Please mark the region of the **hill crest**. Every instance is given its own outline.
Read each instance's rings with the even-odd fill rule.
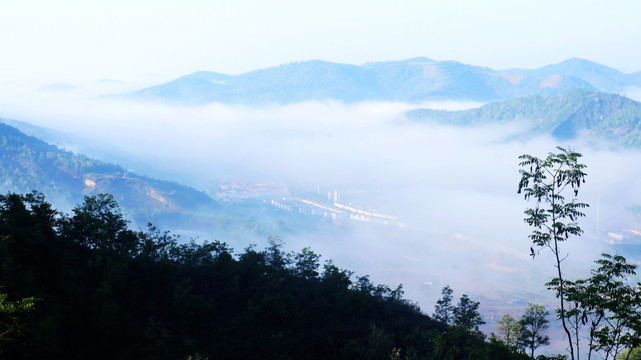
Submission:
[[[615,93],[623,91],[628,87],[641,87],[641,77],[638,73],[626,74],[612,68],[579,58],[571,58],[556,64],[547,65],[537,69],[518,69],[500,70],[464,64],[453,60],[438,61],[423,57],[396,61],[370,62],[360,65],[355,65],[316,60],[289,63],[236,75],[231,75],[202,71],[183,76],[175,80],[138,91],[125,96],[138,100],[151,100],[182,104],[204,104],[213,102],[253,105],[271,103],[284,104],[305,101],[321,101],[332,100],[350,103],[362,101],[394,101],[415,102],[443,99],[490,102],[535,95],[547,95],[560,94],[573,89],[583,89]]]
[[[562,94],[545,96],[534,96],[508,100],[485,105],[479,108],[460,111],[445,111],[425,109],[416,109],[408,112],[407,117],[414,121],[421,121],[458,126],[472,126],[514,122],[527,123],[531,135],[547,133],[559,139],[571,139],[577,136],[579,132],[585,131],[597,137],[609,140],[626,147],[637,147],[641,145],[641,103],[622,96],[595,91],[583,90],[573,90]]]

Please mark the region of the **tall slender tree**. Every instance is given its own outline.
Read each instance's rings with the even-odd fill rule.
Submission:
[[[554,289],[559,300],[559,306],[558,313],[568,340],[569,350],[571,359],[575,360],[575,351],[569,326],[566,320],[566,285],[562,267],[563,260],[567,258],[567,254],[562,251],[561,244],[572,236],[580,236],[583,232],[576,220],[586,215],[581,211],[589,205],[576,201],[581,184],[585,182],[586,174],[584,170],[587,166],[579,162],[582,154],[557,146],[557,153],[552,152],[544,159],[526,154],[520,156],[521,176],[518,187],[518,193],[523,193],[526,201],[531,200],[535,201],[534,207],[525,209],[526,217],[524,221],[533,228],[530,238],[533,246],[529,249],[533,258],[536,254],[535,248],[548,248],[554,256],[554,265],[558,276],[552,281],[555,285],[550,287]],[[566,201],[565,195],[569,192],[572,198]]]

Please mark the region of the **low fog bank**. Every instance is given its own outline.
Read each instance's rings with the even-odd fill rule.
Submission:
[[[627,97],[636,101],[641,101],[641,88],[639,87],[628,87],[623,90],[623,91],[622,95]]]
[[[517,142],[512,135],[525,129],[524,124],[477,128],[450,128],[405,121],[402,114],[417,105],[393,103],[363,103],[352,105],[316,102],[256,108],[215,104],[199,107],[175,107],[158,104],[139,104],[113,99],[86,98],[79,102],[63,96],[44,96],[27,108],[28,101],[1,104],[5,110],[0,115],[77,135],[87,143],[64,145],[79,152],[98,142],[119,152],[117,159],[138,173],[179,181],[215,195],[221,182],[274,183],[305,190],[335,191],[345,201],[397,218],[402,225],[387,226],[356,222],[343,224],[340,232],[291,235],[275,234],[283,239],[287,250],[296,251],[308,246],[340,267],[354,270],[357,275],[370,274],[372,281],[395,287],[402,282],[407,296],[430,314],[443,286],[450,284],[458,297],[464,292],[481,302],[489,324],[503,312],[519,317],[529,300],[554,305],[554,295],[545,290],[544,283],[555,276],[551,256],[544,248],[533,260],[529,255],[530,243],[523,213],[528,204],[516,193],[519,177],[518,156],[527,153],[543,157],[558,145],[568,146],[584,154],[588,176],[578,198],[591,205],[581,222],[585,236],[570,239],[563,247],[569,255],[564,264],[568,278],[587,276],[592,263],[601,253],[640,243],[641,224],[631,208],[641,205],[640,153],[636,151],[615,151],[585,138],[566,144],[545,136]],[[431,108],[458,109],[480,104],[428,103]],[[254,239],[230,239],[229,243],[239,251]],[[109,154],[87,154],[106,158]]]

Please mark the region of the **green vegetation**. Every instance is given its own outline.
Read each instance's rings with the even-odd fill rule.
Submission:
[[[93,195],[101,193],[112,193],[126,211],[128,216],[144,224],[151,219],[155,220],[164,213],[163,220],[180,217],[198,207],[212,211],[220,206],[205,194],[194,189],[172,182],[156,180],[134,174],[116,165],[95,160],[63,150],[30,136],[25,135],[13,127],[0,122],[0,190],[26,194],[36,188],[59,203],[71,206],[83,200],[83,195]]]
[[[543,305],[529,303],[528,307],[520,319],[517,320],[509,314],[504,314],[498,322],[500,326],[497,329],[498,335],[492,333],[490,338],[495,341],[499,341],[505,344],[509,348],[513,349],[522,353],[529,353],[530,357],[534,359],[534,352],[540,345],[549,345],[549,337],[543,333],[548,329],[548,323],[547,316],[550,314],[545,309]]]
[[[521,169],[521,179],[519,183],[518,193],[523,193],[525,200],[535,200],[535,207],[525,210],[526,217],[524,221],[534,229],[529,237],[536,248],[548,248],[554,256],[554,264],[558,277],[552,280],[548,285],[556,289],[559,300],[559,316],[567,336],[571,358],[575,359],[575,349],[569,327],[566,303],[570,301],[567,297],[567,288],[562,269],[562,262],[567,258],[561,249],[561,244],[572,236],[579,236],[583,230],[578,226],[577,219],[586,215],[580,210],[589,206],[584,203],[576,202],[575,198],[566,202],[564,195],[567,191],[571,191],[577,197],[581,183],[585,183],[585,165],[579,162],[581,154],[558,147],[558,153],[549,153],[545,159],[526,154],[519,157]],[[531,256],[535,258],[536,252],[531,246]]]
[[[570,322],[576,347],[579,348],[581,338],[587,338],[588,344],[588,360],[595,351],[604,359],[614,359],[626,349],[632,349],[641,345],[641,295],[638,291],[640,284],[630,284],[629,277],[635,275],[637,266],[632,264],[628,264],[625,258],[619,255],[602,254],[602,258],[595,262],[596,268],[592,269],[590,278],[565,283],[567,287],[566,294],[568,301],[574,304],[573,308],[567,311],[566,316]],[[586,327],[588,336],[581,336],[582,327]],[[626,356],[632,355],[629,351]]]
[[[321,265],[320,256],[307,247],[296,253],[286,253],[279,238],[269,238],[269,246],[262,251],[251,246],[236,254],[223,242],[179,243],[177,237],[149,226],[147,230],[132,231],[117,202],[118,197],[99,193],[87,197],[67,215],[53,208],[40,192],[0,195],[0,356],[4,358],[189,359],[233,358],[430,359],[529,359],[540,346],[548,344],[546,310],[540,305],[530,304],[519,321],[507,313],[499,322],[498,332],[487,341],[478,328],[483,323],[478,303],[463,294],[455,305],[452,288],[446,286],[431,318],[403,297],[402,286],[395,289],[372,283],[367,276],[358,277],[328,261]],[[578,153],[561,148],[544,158],[522,155],[519,191],[528,200],[534,200],[534,206],[525,211],[527,223],[533,227],[531,255],[535,257],[543,247],[552,252],[557,276],[547,283],[559,299],[558,315],[567,337],[570,358],[577,359],[583,354],[609,359],[634,359],[641,344],[641,284],[630,283],[637,267],[618,255],[603,254],[586,279],[569,280],[561,269],[566,255],[560,250],[563,242],[583,233],[577,222],[588,205],[575,200],[586,175]],[[14,169],[3,178],[15,182],[46,178],[40,174],[55,173],[56,181],[40,181],[52,191],[62,184],[77,184],[81,178],[99,184],[101,176],[163,188],[152,180],[120,173],[121,169],[67,153],[7,127],[0,135],[5,150],[0,155],[3,169]],[[132,194],[133,202],[145,203]]]
[[[616,360],[626,360],[624,359],[631,360],[640,360],[641,358],[641,348],[637,347],[637,348],[627,350],[623,352],[617,356]]]
[[[528,124],[527,136],[543,134],[550,134],[560,139],[575,138],[580,132],[585,131],[599,138],[612,141],[626,147],[641,147],[641,103],[616,95],[586,90],[573,90],[559,95],[527,97],[488,104],[479,108],[461,111],[444,111],[424,109],[416,109],[407,113],[408,118],[417,121],[428,121],[442,124],[460,126],[497,124],[515,122]]]
[[[548,285],[556,289],[560,307],[558,313],[567,336],[571,358],[575,359],[575,348],[579,346],[573,343],[566,307],[566,303],[570,300],[567,295],[567,286],[563,277],[562,262],[565,258],[561,251],[561,243],[567,240],[570,235],[576,236],[583,233],[576,220],[586,215],[580,209],[587,207],[587,204],[572,201],[566,202],[563,195],[569,186],[576,197],[581,183],[585,181],[584,165],[578,162],[581,154],[558,147],[558,153],[549,153],[544,160],[527,154],[520,156],[521,176],[518,193],[523,192],[526,201],[532,199],[536,200],[536,207],[527,209],[525,221],[534,228],[530,238],[534,246],[538,248],[547,248],[553,253],[555,261],[554,266],[557,270],[558,277],[553,279]],[[534,259],[536,252],[532,247],[531,255]]]
[[[21,318],[22,314],[33,310],[36,299],[32,297],[20,299],[15,301],[10,301],[7,299],[8,295],[0,293],[0,355],[3,355],[3,349],[9,344],[18,341],[22,330],[26,325]]]
[[[135,174],[120,167],[60,149],[34,137],[26,135],[15,128],[0,122],[0,192],[27,193],[37,189],[47,196],[48,200],[58,208],[68,211],[76,204],[82,201],[85,195],[112,194],[126,216],[135,226],[144,228],[149,221],[165,228],[186,229],[197,233],[224,234],[229,238],[237,238],[268,235],[277,227],[280,233],[285,234],[302,229],[314,229],[328,225],[311,218],[267,210],[261,206],[237,204],[221,204],[203,192],[174,182],[159,180]]]
[[[239,359],[511,359],[527,358],[496,342],[485,342],[477,326],[482,323],[477,304],[464,295],[456,307],[448,305],[444,311],[452,315],[452,322],[441,322],[424,315],[417,306],[402,298],[402,289],[372,284],[367,276],[357,277],[327,261],[320,266],[320,256],[308,248],[296,253],[284,252],[279,238],[271,238],[265,251],[249,247],[237,255],[223,242],[179,243],[175,237],[151,226],[145,231],[131,231],[112,196],[102,194],[88,197],[68,215],[55,210],[38,192],[25,195],[9,194],[0,196],[0,281],[5,305],[23,304],[22,310],[13,313],[20,331],[11,333],[13,341],[0,343],[3,358],[12,359]]]
[[[504,342],[508,347],[516,347],[518,343],[519,336],[523,329],[521,323],[514,318],[509,314],[504,314],[498,322],[500,326],[496,329],[499,335],[497,338]]]
[[[549,345],[549,337],[543,333],[548,329],[548,322],[547,317],[549,313],[544,307],[543,305],[540,305],[529,303],[525,312],[519,321],[520,327],[518,341],[524,349],[530,351],[530,356],[534,358],[534,351],[542,345]]]
[[[474,358],[482,356],[477,344],[483,341],[484,336],[479,329],[479,325],[485,324],[478,310],[479,302],[472,301],[466,294],[463,294],[455,307],[452,302],[452,295],[453,291],[448,285],[442,289],[442,298],[437,301],[433,318],[448,326],[438,336],[438,349],[439,359],[447,359],[452,358],[457,359],[467,356]],[[508,352],[509,348],[506,347],[504,350]],[[515,352],[512,356],[519,356]]]
[[[549,249],[554,256],[554,266],[558,275],[546,284],[550,290],[554,290],[559,302],[557,313],[566,335],[571,360],[580,359],[582,352],[587,354],[588,360],[597,352],[603,359],[615,359],[623,353],[626,359],[635,352],[625,350],[637,348],[641,343],[641,295],[638,290],[641,283],[631,284],[630,277],[636,274],[636,265],[628,264],[625,258],[619,255],[602,254],[602,258],[597,260],[589,278],[571,281],[566,278],[562,270],[562,264],[568,255],[561,252],[561,243],[573,236],[580,236],[582,232],[576,221],[584,215],[581,210],[589,205],[572,200],[566,202],[564,194],[568,191],[576,197],[586,176],[585,166],[579,162],[581,154],[558,147],[558,153],[549,153],[545,160],[527,154],[520,156],[521,176],[518,193],[524,193],[525,200],[536,200],[535,207],[527,209],[525,221],[534,228],[530,236],[534,247]],[[532,308],[526,318],[530,332],[527,337],[533,355],[533,347],[544,343],[546,339],[535,336],[544,328],[536,319],[542,317],[543,309]],[[530,254],[534,257],[538,253],[532,246]],[[587,349],[580,346],[587,339]]]

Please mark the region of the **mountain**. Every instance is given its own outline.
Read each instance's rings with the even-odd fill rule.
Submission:
[[[416,58],[402,61],[367,63],[361,67],[369,70],[378,81],[380,85],[388,95],[387,100],[410,101],[421,101],[427,98],[460,99],[489,101],[500,99],[499,88],[494,84],[490,69],[466,65],[453,61],[435,61],[425,58]]]
[[[201,71],[181,77],[168,83],[148,88],[138,92],[138,96],[145,97],[149,96],[154,97],[159,97],[189,103],[200,103],[220,90],[223,86],[232,76],[212,72]]]
[[[609,92],[617,92],[628,86],[639,86],[639,78],[633,74],[625,74],[617,70],[587,60],[576,58],[572,58],[556,64],[548,65],[535,70],[514,70],[510,73],[518,74],[529,77],[534,76],[542,79],[560,75],[572,77],[588,83],[596,89],[600,91]]]
[[[330,233],[338,228],[329,218],[301,215],[298,208],[293,211],[283,211],[264,199],[273,197],[282,198],[288,190],[284,186],[271,188],[267,185],[244,186],[237,184],[227,184],[222,191],[224,195],[219,202],[203,192],[176,182],[160,180],[139,175],[116,164],[93,159],[83,155],[64,150],[41,139],[45,138],[73,144],[78,139],[67,134],[13,120],[0,119],[0,193],[26,193],[36,190],[44,194],[48,201],[64,211],[70,211],[73,206],[81,202],[84,196],[105,193],[112,194],[122,209],[126,218],[132,220],[133,225],[143,227],[150,222],[162,228],[170,228],[192,236],[215,236],[225,238],[231,243],[238,242],[238,246],[247,246],[246,242],[264,238],[275,233],[284,236],[295,233],[320,230]],[[31,135],[26,134],[8,123],[17,125]],[[253,194],[248,198],[242,198],[248,194]]]
[[[415,109],[407,113],[408,118],[417,121],[427,121],[459,126],[482,125],[497,123],[506,123],[516,121],[529,123],[531,132],[535,134],[549,133],[560,139],[570,139],[576,136],[579,132],[586,131],[595,136],[615,142],[624,146],[635,147],[641,146],[641,103],[621,96],[594,91],[584,90],[573,90],[559,95],[526,97],[488,104],[479,108],[461,111],[444,111],[425,109]]]
[[[99,161],[58,148],[34,137],[26,135],[15,128],[0,122],[0,191],[5,192],[27,193],[35,189],[46,194],[48,198],[53,199],[58,203],[69,206],[82,201],[83,196],[104,193],[112,193],[130,219],[146,222],[150,219],[177,219],[193,216],[199,211],[217,212],[221,206],[214,200],[202,192],[173,182],[158,180],[134,174],[117,165]]]
[[[317,61],[312,61],[288,64],[235,76],[231,76],[201,71],[185,76],[171,82],[142,90],[134,94],[136,98],[159,99],[190,104],[199,104],[212,102],[235,103],[289,103],[310,100],[323,100],[336,99],[348,102],[385,99],[374,78],[366,70],[354,65],[339,64]]]
[[[349,103],[364,101],[397,101],[416,102],[445,99],[489,102],[535,95],[551,95],[564,93],[572,89],[585,89],[616,93],[631,87],[641,87],[641,73],[626,74],[614,69],[582,59],[575,58],[534,70],[518,69],[499,70],[463,64],[455,61],[437,61],[423,57],[404,60],[366,63],[360,66],[315,60],[291,63],[232,76],[213,72],[201,71],[185,76],[170,82],[141,90],[124,96],[139,100],[157,100],[189,105],[215,102],[235,104],[261,104],[272,103],[283,104],[310,101],[334,100]]]
[[[35,125],[27,122],[4,118],[0,118],[0,122],[10,126],[18,130],[25,135],[31,136],[62,149],[66,149],[77,154],[82,154],[90,158],[102,161],[107,163],[124,164],[123,167],[127,169],[136,169],[136,173],[143,173],[152,178],[169,178],[178,183],[185,183],[181,179],[180,174],[169,173],[160,171],[146,162],[136,158],[131,154],[116,146],[108,144],[108,139],[104,141],[102,139],[88,138],[84,136],[54,129]]]

